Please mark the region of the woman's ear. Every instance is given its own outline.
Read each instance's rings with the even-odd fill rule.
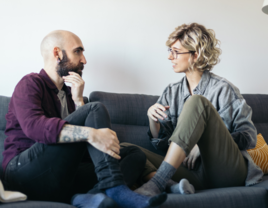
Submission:
[[[193,56],[194,56],[193,59],[194,63],[197,61],[198,55],[196,51]]]

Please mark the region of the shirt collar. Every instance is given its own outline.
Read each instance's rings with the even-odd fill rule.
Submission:
[[[210,78],[211,76],[209,71],[205,70],[202,75],[201,79],[198,84],[196,88],[194,90],[198,91],[197,92],[197,94],[203,95],[207,87],[210,80]]]
[[[184,98],[185,99],[187,98],[191,95],[188,88],[188,82],[186,76],[184,76],[183,81],[183,90],[184,94],[183,92]]]
[[[211,76],[209,70],[208,72],[207,70],[203,72],[201,79],[198,84],[196,88],[195,87],[194,92],[196,92],[196,94],[203,95],[209,82]],[[183,79],[183,83],[184,99],[185,99],[189,97],[191,95],[188,88],[188,82],[186,77],[185,75]]]
[[[57,94],[58,94],[59,91],[56,86],[49,77],[44,69],[42,69],[39,74],[40,74],[48,87]],[[62,90],[64,90],[66,94],[67,95],[71,95],[71,92],[69,88],[64,84]]]

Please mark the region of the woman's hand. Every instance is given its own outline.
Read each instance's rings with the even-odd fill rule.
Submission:
[[[200,158],[200,151],[198,146],[196,145],[195,144],[194,148],[193,148],[188,156],[188,157],[185,158],[183,162],[184,166],[188,167],[189,170],[194,168],[196,160],[198,159],[199,156]]]
[[[148,110],[147,114],[149,118],[150,119],[156,122],[159,120],[157,119],[165,120],[163,119],[167,117],[167,116],[164,112],[171,107],[167,106],[164,106],[160,104],[156,103],[157,104],[152,105]]]

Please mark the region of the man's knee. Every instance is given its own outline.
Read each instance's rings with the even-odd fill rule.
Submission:
[[[91,102],[85,105],[91,106],[89,107],[93,110],[105,109],[106,111],[106,109],[105,105],[100,102]]]
[[[88,112],[101,112],[109,114],[107,109],[103,103],[99,102],[92,102],[88,103],[84,106],[87,107]]]

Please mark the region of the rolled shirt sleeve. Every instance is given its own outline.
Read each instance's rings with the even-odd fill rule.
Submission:
[[[158,138],[153,138],[152,133],[151,135],[150,126],[148,130],[148,135],[151,142],[156,149],[161,150],[167,150],[168,148],[168,141],[172,134],[174,130],[171,119],[170,120],[170,115],[171,114],[167,113],[168,117],[163,120],[158,119],[158,121],[160,124],[160,129],[158,134]],[[157,101],[157,103],[158,103],[164,106],[169,106],[168,99],[170,98],[166,98],[169,96],[169,87],[167,87]]]

